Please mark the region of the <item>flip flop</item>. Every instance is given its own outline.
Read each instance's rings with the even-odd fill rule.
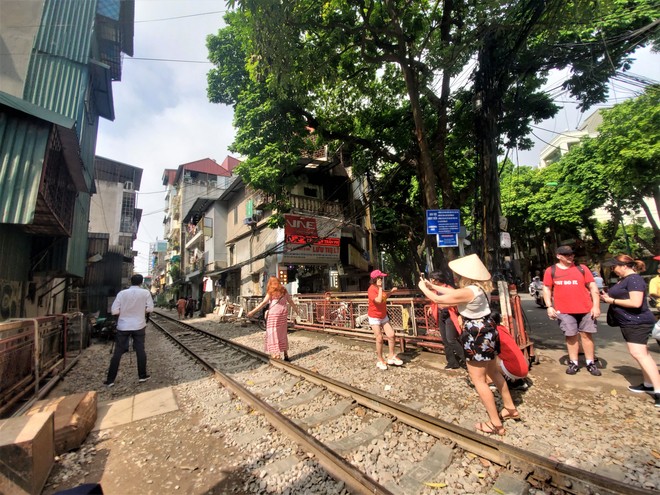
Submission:
[[[502,425],[498,426],[494,426],[492,422],[488,421],[489,422],[480,422],[475,424],[475,429],[480,432],[488,434],[492,434],[501,436],[505,435],[506,431]]]

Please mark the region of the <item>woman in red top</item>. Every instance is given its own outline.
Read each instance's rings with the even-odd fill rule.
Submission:
[[[373,270],[370,275],[371,279],[368,291],[368,311],[369,323],[374,333],[376,339],[377,367],[382,370],[387,370],[387,365],[401,366],[404,362],[395,355],[395,347],[394,332],[387,315],[386,302],[388,294],[397,290],[395,286],[389,293],[383,290],[383,278],[388,275],[378,270]],[[386,361],[383,356],[383,330],[388,340],[389,354]]]

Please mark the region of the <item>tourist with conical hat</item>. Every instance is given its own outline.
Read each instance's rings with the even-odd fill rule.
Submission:
[[[491,316],[489,295],[493,289],[490,273],[475,253],[449,262],[449,267],[458,277],[456,289],[449,287],[434,287],[440,294],[431,289],[431,285],[422,274],[419,283],[419,288],[434,303],[447,306],[456,305],[462,318],[462,332],[460,337],[462,342],[470,378],[487,412],[489,420],[475,424],[475,430],[490,434],[504,435],[503,419],[520,419],[520,415],[514,404],[505,380],[498,367],[497,361],[500,345],[499,336],[495,322]],[[502,397],[504,409],[498,412],[493,393],[488,384],[490,376]]]

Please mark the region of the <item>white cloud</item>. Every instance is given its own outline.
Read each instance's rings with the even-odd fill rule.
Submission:
[[[144,213],[135,247],[139,253],[136,263],[136,271],[147,274],[150,243],[163,238],[163,219],[164,195],[155,192],[164,190],[161,180],[164,169],[208,157],[220,162],[229,154],[228,147],[236,135],[232,125],[233,111],[227,107],[209,103],[206,94],[206,75],[212,64],[151,61],[138,58],[148,58],[194,61],[207,61],[206,37],[222,27],[222,13],[194,15],[225,10],[225,4],[216,0],[136,0],[134,50],[135,59],[124,58],[122,81],[113,84],[116,118],[114,122],[101,121],[96,154],[144,169],[138,205]],[[568,104],[555,119],[538,124],[547,131],[537,131],[537,135],[548,142],[554,136],[553,132],[576,128],[582,118],[574,105]],[[630,71],[660,81],[660,55],[640,50],[638,60]],[[518,153],[519,164],[536,164],[540,150],[547,145],[539,141],[532,151]],[[179,16],[193,16],[159,21]],[[616,87],[611,96],[618,96]]]
[[[137,206],[143,209],[143,217],[134,247],[138,252],[135,270],[146,275],[148,270],[149,244],[163,237],[163,225],[164,191],[161,179],[165,168],[175,168],[184,163],[210,157],[220,162],[229,154],[228,147],[234,139],[235,132],[232,126],[233,111],[230,107],[209,103],[206,94],[206,75],[212,64],[139,60],[143,58],[194,61],[206,61],[208,53],[205,44],[207,35],[216,33],[222,26],[222,13],[159,21],[155,20],[224,10],[224,3],[213,0],[199,0],[188,2],[162,0],[152,1],[138,0],[136,4],[134,48],[135,59],[124,57],[122,80],[113,84],[113,89],[116,117],[114,122],[101,121],[96,151],[98,155],[144,169]]]

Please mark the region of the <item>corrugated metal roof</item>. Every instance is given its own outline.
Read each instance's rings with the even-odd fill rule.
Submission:
[[[87,64],[88,58],[91,52],[91,42],[97,6],[97,0],[60,0],[54,1],[50,0],[45,2],[40,29],[36,37],[34,47],[35,53],[43,53],[48,54],[82,64]]]
[[[203,173],[210,175],[221,176],[230,176],[231,172],[224,167],[220,165],[214,160],[209,158],[203,159],[181,165],[177,169],[175,181],[178,182],[186,171],[189,171]]]
[[[38,188],[41,172],[51,130],[50,124],[54,124],[62,143],[64,156],[69,172],[78,191],[89,191],[88,185],[83,174],[83,165],[80,154],[80,148],[74,122],[53,112],[7,94],[0,91],[0,112],[4,117],[2,125],[3,130],[0,134],[0,154],[3,167],[5,174],[19,174],[23,172],[13,169],[22,163],[24,169],[30,164],[34,163],[35,169],[30,171],[24,170],[26,174],[33,175],[31,184]],[[5,196],[0,193],[0,204],[5,205],[3,200]],[[39,139],[33,142],[38,134]],[[0,188],[6,185],[0,183]],[[18,194],[23,195],[19,190]]]
[[[89,194],[80,193],[76,199],[73,228],[71,238],[69,238],[67,254],[66,272],[71,275],[80,277],[84,277],[86,267],[88,238],[89,214],[91,200]]]
[[[88,65],[44,53],[35,53],[32,57],[30,63],[24,89],[24,99],[30,102],[74,120],[78,120],[81,116],[81,109],[85,108],[84,101],[90,77]]]
[[[143,169],[103,157],[97,156],[95,159],[95,175],[96,179],[101,180],[119,183],[124,183],[128,181],[133,182],[133,189],[139,191]]]
[[[0,223],[21,224],[27,224],[33,222],[37,202],[40,180],[43,168],[44,159],[50,133],[50,124],[34,119],[20,119],[0,110]]]

